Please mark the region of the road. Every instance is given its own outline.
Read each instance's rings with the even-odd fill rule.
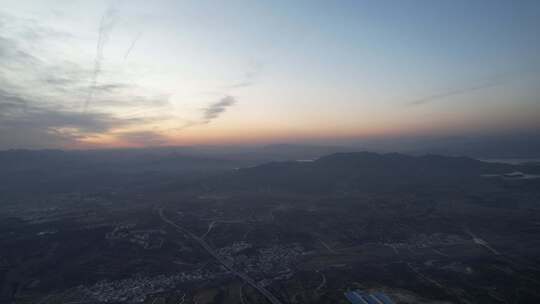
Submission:
[[[200,238],[204,239],[212,230],[217,224],[222,223],[241,223],[244,221],[234,220],[213,220],[215,221],[211,221],[208,227],[208,229]]]
[[[194,240],[227,269],[245,282],[250,285],[261,293],[270,303],[275,304],[283,304],[279,299],[275,297],[272,293],[265,288],[261,286],[253,279],[246,274],[235,270],[228,262],[217,254],[204,240],[178,225],[165,217],[163,213],[163,208],[159,208],[159,214],[162,220],[166,223],[174,227]]]
[[[496,255],[500,255],[500,253],[492,247],[490,245],[488,242],[480,238],[479,238],[474,234],[466,227],[464,229],[465,233],[466,233],[472,238],[474,243],[487,249]]]

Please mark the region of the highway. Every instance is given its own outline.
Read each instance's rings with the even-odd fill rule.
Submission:
[[[216,253],[202,238],[198,237],[189,231],[183,228],[165,217],[163,213],[163,208],[159,208],[159,215],[163,221],[179,230],[193,239],[198,243],[212,256],[223,265],[223,266],[245,282],[250,285],[261,293],[270,303],[275,304],[282,304],[282,302],[272,294],[272,293],[262,286],[261,286],[253,279],[246,274],[235,270],[230,264]]]

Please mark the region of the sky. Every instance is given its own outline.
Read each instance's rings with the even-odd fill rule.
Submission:
[[[326,143],[389,137],[514,134],[540,131],[540,1],[459,0],[451,1],[408,0],[390,1],[295,1],[57,0],[3,0],[0,9],[0,149],[85,148],[134,147],[181,145],[215,145],[313,142]]]

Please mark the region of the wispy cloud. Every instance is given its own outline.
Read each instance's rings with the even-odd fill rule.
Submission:
[[[128,127],[136,127],[150,122],[151,118],[120,118],[108,113],[96,112],[82,112],[59,106],[41,105],[39,101],[35,100],[30,96],[23,96],[0,89],[0,132],[1,136],[0,147],[13,145],[11,141],[19,136],[18,142],[25,139],[25,144],[48,146],[47,141],[65,144],[75,144],[85,138]]]
[[[239,82],[229,85],[225,86],[226,89],[235,89],[249,87],[255,85],[259,77],[263,70],[263,64],[259,62],[254,62],[249,65],[249,66],[247,70],[244,74],[242,78]]]
[[[5,70],[14,71],[19,70],[22,68],[31,67],[32,65],[39,64],[39,59],[32,55],[27,51],[20,47],[19,43],[15,39],[8,37],[4,36],[0,33],[0,68]]]
[[[114,128],[143,123],[143,118],[133,118],[125,119],[116,117],[111,114],[99,112],[82,112],[56,105],[40,105],[39,101],[35,100],[30,96],[23,96],[5,91],[0,89],[0,109],[2,109],[0,117],[0,127],[8,127],[21,126],[44,129],[51,128],[73,128],[84,133],[94,133],[105,132]]]
[[[131,85],[124,83],[107,83],[103,84],[99,84],[94,87],[94,90],[99,92],[106,93],[113,93],[122,90],[133,88],[133,85]]]
[[[0,27],[3,33],[14,33],[18,37],[32,42],[48,40],[49,39],[68,39],[73,38],[73,35],[64,31],[60,31],[50,27],[44,26],[36,19],[18,17],[0,11]]]
[[[239,82],[232,85],[227,86],[226,88],[231,89],[235,89],[249,87],[254,85],[254,82],[252,81],[242,81],[244,82]]]
[[[212,121],[218,118],[230,107],[236,104],[237,100],[231,96],[225,96],[218,101],[210,104],[208,107],[202,109],[202,118],[195,120],[187,120],[182,123],[179,127],[174,128],[175,131],[181,131],[192,127],[209,124]]]
[[[225,96],[217,102],[214,103],[205,108],[203,112],[203,118],[202,123],[206,124],[217,118],[224,113],[227,109],[228,108],[236,104],[237,102],[235,98],[231,96]]]
[[[84,91],[88,89],[87,84],[88,79],[92,79],[95,71],[87,69],[73,62],[56,58],[49,58],[41,53],[40,57],[33,55],[34,49],[25,47],[25,39],[17,39],[5,36],[5,33],[0,33],[0,85],[5,90],[10,87],[17,87],[19,90],[11,90],[12,92],[24,90],[57,98],[57,103],[68,98],[71,103],[75,103],[77,98],[84,97]],[[147,107],[168,106],[169,94],[158,92],[152,92],[132,83],[127,83],[118,81],[112,82],[94,83],[91,88],[93,95],[92,101],[100,106],[129,107]],[[36,42],[36,46],[42,45]]]
[[[64,35],[52,30],[41,29],[42,25],[34,21],[21,20],[14,17],[4,17],[0,15],[0,149],[12,147],[55,147],[79,144],[88,138],[103,135],[128,134],[128,130],[144,130],[158,121],[173,120],[175,116],[164,110],[170,107],[170,94],[147,89],[138,85],[119,81],[105,81],[93,83],[92,89],[95,93],[91,100],[94,107],[81,111],[81,99],[87,97],[85,93],[89,83],[100,69],[90,69],[47,50],[49,45],[68,45],[73,41],[65,39],[69,34]],[[106,36],[112,25],[104,21],[101,31]],[[101,37],[101,48],[108,37]],[[126,135],[134,142],[136,135]],[[156,142],[156,136],[147,142]],[[140,134],[139,141],[143,141]]]
[[[0,118],[5,117],[7,113],[9,113],[14,110],[21,110],[24,112],[26,112],[28,105],[26,99],[21,97],[0,88]]]

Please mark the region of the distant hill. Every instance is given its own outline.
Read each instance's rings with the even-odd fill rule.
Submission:
[[[452,157],[432,155],[416,156],[395,153],[381,154],[366,152],[336,153],[316,158],[318,154],[335,148],[328,147],[273,146],[261,148],[264,152],[256,153],[237,154],[233,157],[211,153],[198,156],[173,149],[132,149],[75,151],[47,150],[36,151],[24,150],[0,151],[0,192],[16,194],[42,192],[126,191],[130,192],[159,191],[275,191],[285,191],[311,193],[330,192],[411,190],[416,189],[480,187],[489,182],[482,174],[501,174],[518,171],[540,174],[540,166],[532,164],[526,165],[516,165],[484,162],[466,157]],[[315,159],[299,157],[297,161],[292,160],[263,162],[267,159],[288,159],[309,155]]]
[[[106,189],[147,188],[170,180],[181,179],[192,179],[207,175],[230,170],[248,164],[244,162],[178,154],[174,152],[166,153],[162,151],[155,153],[147,150],[129,149],[121,150],[101,150],[73,151],[51,150],[12,150],[0,152],[0,191],[16,193],[47,192],[91,191]]]
[[[502,174],[515,171],[536,171],[537,167],[482,162],[471,158],[463,157],[452,157],[432,155],[418,156],[411,156],[393,153],[389,154],[381,154],[366,152],[338,153],[322,157],[314,161],[308,162],[289,161],[285,162],[274,162],[250,168],[240,169],[235,172],[226,174],[213,181],[213,185],[219,190],[234,189],[278,190],[308,192],[390,190],[420,189],[425,186],[434,187],[457,187],[473,186],[484,183],[487,179],[481,175],[488,174]]]
[[[535,130],[517,134],[502,134],[487,136],[457,136],[407,137],[366,140],[358,142],[357,145],[361,146],[368,150],[382,152],[398,152],[418,155],[431,154],[455,156],[464,155],[480,159],[529,158],[540,158],[540,130]]]
[[[276,144],[272,145],[268,145],[256,150],[255,152],[265,155],[269,157],[281,160],[313,160],[326,155],[347,151],[354,151],[355,149],[350,147],[338,146],[312,145],[281,144]]]
[[[304,159],[311,159],[341,150],[341,147],[290,145],[284,144],[260,147],[220,147],[204,146],[182,147],[165,147],[129,149],[79,150],[10,150],[0,151],[0,191],[8,193],[57,192],[82,191],[97,191],[105,189],[121,189],[138,190],[159,187],[163,184],[177,180],[184,181],[191,181],[219,173],[243,167],[250,167],[273,161]]]

